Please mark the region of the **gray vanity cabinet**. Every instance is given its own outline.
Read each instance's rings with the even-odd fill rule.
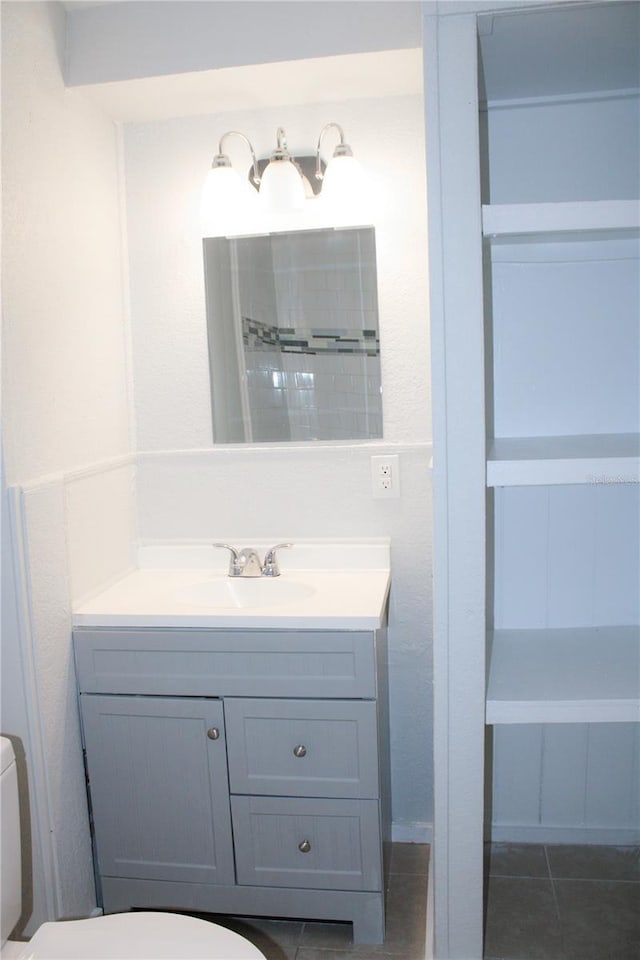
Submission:
[[[384,854],[390,840],[390,816],[385,631],[201,630],[79,628],[73,633],[97,867],[105,913],[140,907],[352,921],[355,942],[382,942],[384,935]]]

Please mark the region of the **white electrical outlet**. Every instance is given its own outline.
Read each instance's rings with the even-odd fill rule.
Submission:
[[[371,460],[372,480],[372,495],[374,499],[381,498],[399,498],[400,492],[399,455],[390,455],[388,456],[373,456]]]

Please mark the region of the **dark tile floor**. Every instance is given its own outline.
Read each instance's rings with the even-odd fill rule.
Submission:
[[[640,847],[504,844],[486,847],[486,892],[485,960],[640,960]],[[353,945],[351,924],[240,918],[214,918],[252,940],[270,960],[424,960],[425,948],[426,895],[429,848],[423,845],[394,844],[388,888],[386,938],[383,945]]]
[[[420,844],[393,844],[387,895],[386,937],[383,945],[352,945],[352,924],[284,920],[211,917],[216,921],[237,931],[258,946],[268,960],[424,960],[425,949],[426,899],[429,846]]]
[[[486,900],[485,957],[498,960],[640,960],[640,847],[513,844],[494,844],[486,850]]]

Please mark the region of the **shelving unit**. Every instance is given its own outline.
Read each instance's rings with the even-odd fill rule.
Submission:
[[[640,721],[640,704],[638,698],[638,687],[640,676],[640,628],[631,627],[596,628],[577,629],[521,630],[502,630],[491,634],[486,720],[488,724],[629,722]]]
[[[640,483],[640,433],[612,434],[507,438],[494,439],[490,442],[487,463],[487,486],[493,487],[527,485],[621,483]]]
[[[581,238],[590,235],[638,236],[640,232],[640,201],[634,200],[619,200],[483,205],[482,211],[483,235],[495,241],[523,237],[534,237],[539,241],[559,239],[580,233]]]
[[[572,14],[540,11],[518,17],[492,18],[491,29],[480,30],[480,46],[487,82],[482,220],[486,270],[487,424],[486,480],[497,519],[488,565],[494,584],[493,630],[489,644],[486,716],[487,724],[640,721],[640,611],[631,591],[640,592],[640,517],[629,494],[630,487],[640,494],[640,202],[630,157],[638,170],[638,96],[632,90],[638,55],[625,61],[620,44],[634,17],[634,4],[614,4],[612,10],[585,5]],[[551,60],[538,50],[548,69],[544,88],[509,95],[507,73],[494,65],[532,32],[529,55],[544,35],[544,19],[558,42]],[[614,512],[624,554],[635,570],[608,603],[604,587],[592,587],[601,567],[595,550],[615,550],[597,518],[604,509]],[[593,54],[595,24],[610,58],[599,57],[597,69],[578,78],[577,63]],[[560,63],[563,30],[572,22],[580,58]],[[520,551],[527,553],[561,585],[554,590],[542,589]],[[522,489],[502,517],[506,488]],[[609,139],[606,162],[598,154],[603,129]],[[565,532],[563,511],[572,515],[573,544]],[[499,97],[492,96],[491,76],[501,76]],[[574,164],[576,183],[565,173]],[[587,485],[588,495],[570,492]],[[522,140],[534,156],[523,155]],[[536,496],[526,488],[542,488]],[[520,535],[519,551],[512,543]]]
[[[511,9],[473,1],[453,15],[444,3],[425,17],[425,64],[434,417],[435,586],[434,647],[434,735],[435,769],[434,862],[435,957],[482,957],[482,851],[488,823],[477,816],[489,792],[483,755],[493,761],[494,799],[487,809],[504,837],[520,826],[529,840],[539,827],[560,838],[566,828],[598,837],[637,836],[637,785],[640,709],[640,202],[640,3],[639,2],[532,3]]]
[[[492,440],[488,451],[487,484],[492,487],[513,485],[612,482],[614,478],[621,482],[640,482],[640,433],[584,435],[502,438]],[[572,241],[640,239],[640,199],[541,203],[484,205],[482,209],[483,237],[493,244],[512,242],[559,243]]]

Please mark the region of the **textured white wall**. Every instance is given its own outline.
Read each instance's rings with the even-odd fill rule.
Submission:
[[[141,541],[327,538],[391,535],[393,587],[389,629],[394,823],[397,836],[425,839],[432,816],[431,727],[431,552],[429,344],[424,141],[421,97],[415,96],[261,110],[126,125],[125,160],[138,456],[137,503]],[[372,182],[372,221],[376,230],[385,440],[379,444],[212,447],[203,276],[198,206],[201,187],[220,135],[232,128],[248,133],[259,156],[271,151],[277,125],[285,126],[292,151],[313,152],[319,130],[328,121],[339,122]],[[401,498],[395,502],[371,499],[370,455],[386,451],[401,454]]]
[[[16,564],[20,617],[2,643],[20,649],[21,657],[11,657],[11,682],[22,694],[37,742],[27,757],[31,791],[37,784],[38,798],[31,797],[31,816],[43,815],[32,834],[43,838],[47,904],[41,901],[42,877],[35,877],[33,920],[87,914],[95,904],[86,801],[71,648],[70,607],[73,579],[79,592],[87,591],[128,565],[132,535],[132,505],[126,362],[127,351],[123,310],[118,144],[115,127],[79,94],[64,89],[61,70],[64,42],[64,10],[59,3],[2,3],[3,295],[3,404],[7,484],[24,488],[16,515],[18,538],[25,562]],[[2,732],[13,733],[30,746],[24,718],[3,706]],[[128,476],[115,481],[110,468],[115,461]]]
[[[65,90],[60,71],[64,22],[57,4],[4,3],[3,93],[3,346],[7,481],[9,485],[129,450],[123,332],[117,146],[114,126],[78,94]]]

